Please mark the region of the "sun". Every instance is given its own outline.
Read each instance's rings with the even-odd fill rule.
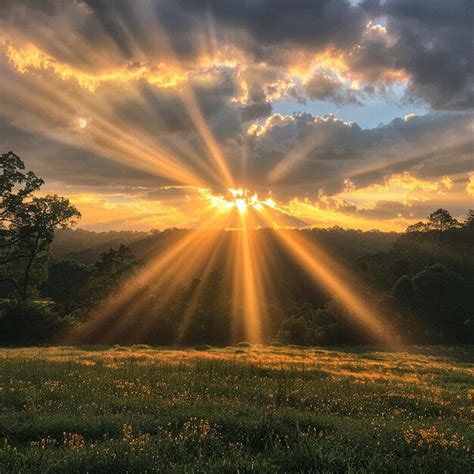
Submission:
[[[261,212],[265,207],[269,207],[274,208],[276,205],[275,201],[269,195],[263,199],[259,198],[257,192],[253,192],[243,187],[238,188],[228,188],[225,195],[215,195],[209,192],[205,193],[206,199],[210,201],[212,207],[216,208],[223,212],[228,212],[235,209],[242,215],[245,215],[249,210],[253,210]]]
[[[241,188],[237,189],[229,188],[228,191],[230,195],[233,200],[234,206],[238,211],[239,213],[244,214],[247,212],[249,206],[253,204],[247,199],[248,194],[248,190]]]

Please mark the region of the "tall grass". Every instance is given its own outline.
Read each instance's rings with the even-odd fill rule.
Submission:
[[[386,352],[369,348],[331,350],[241,345],[237,348],[173,350],[145,346],[0,349],[0,472],[326,472],[470,472],[472,465],[472,404],[474,393],[472,364],[474,347],[414,348],[409,352]]]

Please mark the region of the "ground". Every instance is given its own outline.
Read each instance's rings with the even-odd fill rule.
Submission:
[[[123,347],[69,347],[0,349],[0,472],[272,472],[472,472],[474,373],[474,347],[411,347],[396,352],[367,347],[333,349],[242,345],[221,349],[205,347],[177,350],[141,346]]]

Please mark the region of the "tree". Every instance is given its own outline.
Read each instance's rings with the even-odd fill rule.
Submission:
[[[10,151],[0,156],[0,169],[2,173],[0,177],[0,229],[4,230],[8,225],[12,216],[14,216],[27,198],[44,184],[43,180],[30,171],[25,173],[25,166],[21,159]]]
[[[116,291],[141,263],[137,261],[135,256],[128,246],[121,244],[118,249],[114,249],[110,248],[108,251],[101,254],[101,259],[95,263],[95,267],[92,276],[88,281],[84,289],[82,296],[82,307],[89,309],[108,297],[115,289]]]
[[[425,223],[420,221],[420,222],[413,224],[407,227],[406,231],[407,233],[422,232],[427,232],[429,229],[429,225]]]
[[[58,228],[67,228],[75,224],[75,219],[80,218],[80,213],[67,199],[57,196],[34,197],[31,195],[41,187],[44,181],[31,172],[24,173],[25,166],[19,157],[11,152],[1,155],[0,167],[3,171],[0,182],[0,194],[1,198],[0,207],[0,280],[9,282],[13,286],[16,296],[23,300],[27,299],[33,282],[40,283],[46,276],[46,264],[49,254],[49,249],[54,237],[54,231]]]
[[[218,272],[212,271],[201,280],[196,279],[187,287],[187,297],[190,303],[195,300],[192,317],[185,328],[184,340],[189,343],[202,343],[204,342],[214,344],[225,343],[229,343],[230,327],[230,317],[231,311],[230,302],[230,298],[224,288],[222,275]]]
[[[93,267],[74,260],[66,260],[52,265],[49,269],[47,282],[43,290],[46,295],[52,298],[54,302],[59,303],[64,309],[66,313],[73,311],[76,307],[80,306],[84,289],[88,281],[91,277],[93,273]]]
[[[44,182],[32,172],[24,172],[25,167],[23,161],[11,151],[1,155],[0,160],[0,168],[1,172],[0,179],[0,249],[1,253],[0,260],[0,265],[4,265],[20,258],[17,254],[11,255],[8,254],[8,249],[14,246],[18,243],[19,236],[12,235],[10,227],[15,218],[21,210],[25,202],[31,195],[35,191],[39,189]]]
[[[403,339],[413,342],[417,341],[423,333],[423,329],[420,326],[419,318],[416,310],[417,296],[412,280],[408,275],[402,275],[395,284],[389,297],[384,299],[381,310],[385,312],[391,313],[393,321]]]
[[[429,215],[428,220],[429,220],[428,225],[430,230],[435,230],[439,231],[444,232],[451,229],[460,227],[460,223],[454,218],[450,214],[447,210],[440,208],[435,211]]]
[[[463,225],[465,228],[474,230],[474,210],[470,209],[469,209],[466,217],[464,221]]]
[[[426,268],[412,278],[412,282],[416,297],[416,305],[427,327],[434,329],[434,336],[439,340],[457,332],[459,328],[463,323],[465,315],[465,307],[468,302],[466,299],[468,293],[465,282],[459,274],[449,270],[444,266],[440,264],[436,264]]]
[[[402,275],[399,279],[394,286],[392,291],[392,295],[399,304],[403,306],[408,307],[414,303],[415,299],[415,290],[411,278],[407,275]]]

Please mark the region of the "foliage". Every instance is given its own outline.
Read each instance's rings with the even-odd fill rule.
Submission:
[[[313,306],[307,303],[295,307],[288,313],[291,315],[283,319],[279,332],[277,336],[278,341],[289,344],[312,345],[325,345],[358,344],[374,341],[376,338],[376,334],[369,334],[336,300],[332,300],[323,307],[315,309]]]
[[[27,345],[50,342],[54,342],[54,337],[58,335],[61,331],[66,331],[72,323],[71,318],[63,317],[48,304],[31,302],[32,301],[13,301],[4,303],[0,307],[0,344],[15,345]]]
[[[403,332],[411,334],[410,339],[421,341],[450,341],[467,342],[473,339],[474,322],[472,318],[474,307],[468,281],[464,278],[440,264],[437,264],[426,268],[411,278],[406,275],[400,278],[394,287],[392,293],[401,314],[399,318]]]
[[[65,260],[49,266],[48,278],[46,283],[43,288],[43,294],[62,306],[65,312],[68,313],[80,306],[83,298],[84,288],[92,277],[94,268],[73,260]]]
[[[420,232],[435,231],[444,232],[453,229],[461,227],[461,224],[454,218],[450,214],[447,210],[440,208],[435,211],[428,216],[428,223],[419,222],[415,224],[411,225],[407,228],[407,232]]]
[[[31,289],[36,287],[44,281],[46,276],[46,265],[49,255],[49,249],[54,237],[54,229],[70,227],[80,215],[76,208],[70,204],[69,200],[55,195],[50,195],[42,197],[33,197],[32,193],[40,188],[43,182],[31,172],[25,173],[23,161],[11,151],[0,156],[0,168],[2,172],[0,184],[0,279],[10,283],[16,297],[25,301],[30,294]]]
[[[86,282],[80,294],[81,302],[80,307],[90,310],[107,298],[116,290],[121,286],[126,279],[131,277],[140,264],[137,260],[135,256],[128,247],[122,244],[118,249],[111,248],[107,251],[102,253],[100,259],[95,264],[90,278],[86,279]]]

